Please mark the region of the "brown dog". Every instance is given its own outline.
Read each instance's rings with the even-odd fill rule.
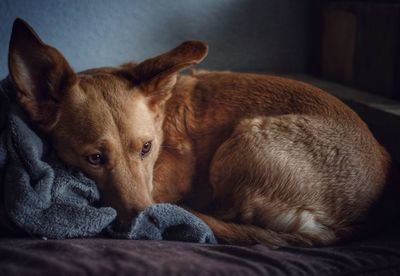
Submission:
[[[179,71],[202,61],[207,54],[207,47],[203,42],[188,41],[169,52],[136,65],[128,64],[118,68],[99,68],[75,74],[58,50],[43,43],[26,23],[17,19],[14,23],[9,52],[9,67],[11,78],[18,92],[17,99],[37,127],[47,135],[59,155],[66,163],[79,168],[96,181],[100,191],[103,204],[113,206],[118,212],[118,221],[126,226],[136,213],[156,202],[182,203],[196,209],[196,213],[208,224],[221,241],[238,244],[261,242],[268,245],[296,244],[301,245],[332,244],[350,236],[365,219],[372,205],[379,197],[385,186],[390,158],[358,116],[339,100],[316,88],[300,82],[272,76],[223,72],[198,72],[190,76],[178,76]]]

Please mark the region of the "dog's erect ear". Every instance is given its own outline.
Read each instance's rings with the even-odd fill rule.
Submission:
[[[17,98],[21,105],[29,114],[33,122],[45,130],[51,128],[57,122],[57,110],[64,90],[75,82],[76,76],[75,74],[61,53],[56,49],[43,43],[39,37],[27,23],[20,19],[16,19],[13,26],[9,49],[9,55],[8,59],[10,76],[17,90]]]
[[[205,43],[198,41],[187,41],[170,51],[159,56],[146,60],[134,67],[132,77],[136,84],[140,84],[148,97],[150,97],[150,102],[154,104],[162,102],[169,98],[170,92],[175,84],[178,72],[192,65],[197,64],[203,60],[206,56],[208,51],[208,47]]]

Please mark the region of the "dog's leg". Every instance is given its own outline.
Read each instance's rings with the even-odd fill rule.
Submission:
[[[232,136],[221,145],[214,156],[210,170],[210,183],[214,191],[214,198],[217,208],[213,217],[198,214],[212,229],[218,238],[233,244],[244,244],[258,242],[273,246],[292,245],[323,245],[337,242],[350,234],[358,220],[362,220],[371,204],[371,200],[377,197],[384,181],[376,178],[376,171],[382,169],[383,164],[378,157],[371,163],[371,158],[375,158],[374,143],[367,141],[356,144],[357,132],[351,127],[345,128],[333,121],[327,121],[323,119],[298,115],[285,115],[276,117],[263,117],[245,120],[238,125]]]

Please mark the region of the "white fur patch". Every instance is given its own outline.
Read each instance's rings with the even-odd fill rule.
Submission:
[[[307,233],[312,234],[317,234],[325,230],[325,227],[315,220],[315,215],[308,211],[303,211],[300,215],[300,225],[299,232]]]
[[[276,219],[274,225],[276,230],[281,231],[285,231],[283,232],[289,231],[294,227],[298,227],[297,232],[305,233],[313,235],[317,235],[321,233],[326,231],[326,228],[318,222],[316,220],[314,214],[308,211],[303,211],[299,213],[295,210],[291,210],[286,212],[279,215]]]
[[[290,231],[297,219],[297,215],[296,217],[295,214],[294,210],[291,210],[284,213],[282,213],[278,216],[275,218],[274,225],[274,229],[278,231],[284,231],[282,232]]]

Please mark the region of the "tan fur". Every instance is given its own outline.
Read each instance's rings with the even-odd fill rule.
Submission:
[[[332,244],[352,236],[357,228],[364,222],[372,206],[379,198],[385,186],[390,158],[358,116],[342,102],[317,88],[300,82],[272,76],[226,72],[195,71],[192,75],[177,76],[179,71],[202,60],[207,55],[207,47],[201,42],[187,42],[167,53],[138,64],[126,64],[118,68],[101,68],[75,74],[58,51],[44,44],[24,22],[18,20],[14,25],[9,58],[10,73],[18,92],[19,101],[37,127],[47,134],[61,158],[67,163],[81,169],[97,182],[104,204],[116,207],[121,225],[126,225],[135,214],[155,202],[169,202],[187,205],[209,225],[221,241],[237,244],[260,242],[271,246]],[[85,158],[94,152],[107,154],[107,163],[99,167],[90,166]],[[146,158],[140,158],[141,145],[152,140],[152,151]],[[45,57],[42,61],[33,55]]]

